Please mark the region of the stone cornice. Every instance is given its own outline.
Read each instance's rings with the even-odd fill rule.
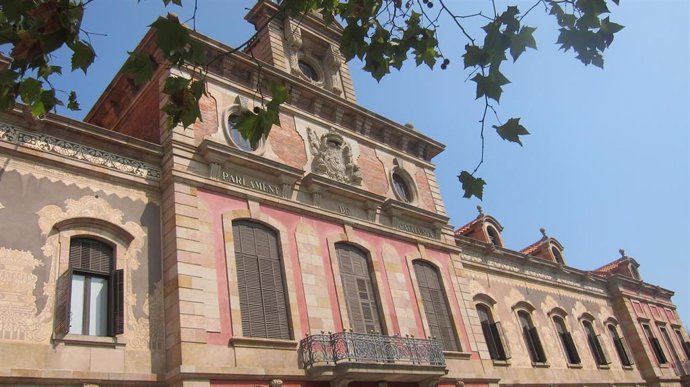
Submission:
[[[160,181],[161,171],[157,166],[132,158],[98,148],[88,146],[61,138],[31,131],[4,123],[0,123],[0,140],[18,147],[43,152],[90,165],[100,167],[153,181]]]

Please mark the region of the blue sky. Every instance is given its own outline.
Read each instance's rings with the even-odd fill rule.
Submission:
[[[625,25],[605,55],[605,70],[584,65],[556,48],[556,23],[538,6],[522,23],[536,27],[538,51],[531,50],[502,70],[511,81],[497,107],[499,118],[522,117],[521,121],[532,133],[523,139],[524,147],[502,141],[489,125],[486,131],[485,163],[477,174],[487,181],[483,202],[464,199],[456,176],[461,169],[472,170],[480,156],[479,123],[483,106],[474,99],[474,83],[466,80],[468,73],[462,69],[461,52],[466,42],[451,24],[445,23],[440,32],[443,52],[452,60],[449,69],[433,71],[407,63],[400,73],[392,73],[377,84],[355,61],[350,63],[359,104],[401,123],[411,122],[424,133],[448,145],[446,151],[435,158],[438,179],[454,225],[458,227],[476,217],[476,204],[480,204],[504,226],[503,236],[508,248],[519,250],[540,238],[540,226],[563,244],[568,265],[590,271],[619,257],[619,247],[639,262],[644,281],[675,291],[674,300],[685,323],[690,323],[690,165],[688,132],[690,127],[690,3],[683,0],[637,1],[622,0],[620,8],[613,6],[612,21]],[[125,60],[127,50],[132,50],[156,16],[165,13],[161,0],[99,1],[89,4],[83,29],[108,36],[91,36],[98,56],[86,77],[75,73],[55,83],[58,88],[77,90],[84,111],[68,115],[81,119]],[[254,30],[242,17],[254,1],[199,0],[196,29],[231,46],[243,42]],[[489,1],[447,0],[461,15],[488,9]],[[183,0],[186,8],[169,7],[184,20],[192,13],[191,0]],[[521,11],[529,8],[533,2],[515,0]],[[500,11],[509,3],[496,1]]]

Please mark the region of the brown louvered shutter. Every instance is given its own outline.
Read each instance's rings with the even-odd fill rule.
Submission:
[[[577,351],[574,341],[570,332],[561,333],[563,341],[565,345],[566,352],[568,356],[569,362],[572,364],[580,364],[581,360]]]
[[[502,327],[500,322],[496,322],[491,325],[491,330],[494,336],[494,340],[496,341],[497,348],[499,352],[499,360],[507,360],[511,358],[510,350],[509,350]]]
[[[70,242],[70,254],[69,261],[70,265],[73,269],[78,270],[109,275],[111,274],[111,265],[113,253],[112,247],[106,244],[96,240],[83,238],[73,238]]]
[[[72,272],[71,268],[68,268],[57,280],[55,317],[54,324],[54,333],[58,335],[68,334],[70,327],[70,308],[71,294]]]
[[[414,261],[413,264],[425,312],[431,335],[435,337],[442,342],[444,350],[449,351],[458,351],[459,349],[444,291],[438,273],[434,267],[425,262],[419,261]]]
[[[260,224],[247,221],[235,221],[233,227],[238,283],[240,298],[240,308],[242,316],[243,335],[249,337],[272,338],[290,340],[290,335],[285,288],[283,278],[282,265],[276,232]]]
[[[339,263],[340,272],[347,305],[351,328],[356,332],[361,333],[382,332],[382,327],[380,322],[378,302],[369,269],[367,254],[363,251],[351,245],[339,243],[336,247]]]
[[[535,362],[541,362],[543,363],[547,361],[543,347],[539,336],[536,327],[529,328],[528,334],[534,347],[535,355]]]
[[[124,333],[124,270],[120,269],[113,272],[113,298],[111,304],[112,306],[113,326],[112,330],[115,335]]]

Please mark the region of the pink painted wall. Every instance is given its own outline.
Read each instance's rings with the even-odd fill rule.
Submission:
[[[335,237],[345,233],[343,226],[339,224],[312,217],[307,214],[303,214],[261,204],[261,213],[280,223],[287,234],[288,246],[281,246],[293,267],[293,271],[286,280],[294,282],[297,299],[299,318],[303,332],[293,332],[294,338],[298,340],[307,332],[312,333],[309,324],[309,319],[295,236],[299,223],[306,223],[321,235],[320,245],[323,256],[323,266],[325,270],[324,289],[328,294],[336,330],[342,330],[344,325],[341,316],[335,281],[332,270],[332,259],[329,255],[328,237]],[[218,283],[221,329],[221,333],[209,333],[208,340],[209,344],[226,345],[233,335],[228,294],[228,283],[223,234],[232,230],[223,230],[222,214],[233,210],[249,208],[245,200],[199,189],[198,199],[205,204],[212,214],[214,235],[213,240]],[[388,238],[368,231],[354,230],[354,239],[359,240],[366,244],[372,259],[382,269],[380,281],[384,283],[377,283],[380,297],[386,301],[387,309],[381,311],[390,317],[391,326],[386,328],[389,334],[401,333],[397,315],[382,254],[384,243],[392,246],[397,253],[404,271],[407,287],[414,301],[414,290],[405,256],[419,254],[416,244]],[[451,310],[463,330],[458,333],[462,348],[469,349],[469,342],[464,325],[460,316],[460,308],[454,290],[448,289],[447,295]],[[446,283],[457,283],[451,276],[452,271],[449,254],[440,251],[427,249],[427,253],[440,265],[442,274],[446,279]],[[423,332],[422,316],[416,302],[412,302],[413,314],[418,332]]]

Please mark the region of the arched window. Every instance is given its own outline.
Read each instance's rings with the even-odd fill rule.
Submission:
[[[398,172],[393,172],[392,177],[394,191],[398,198],[402,201],[408,203],[412,202],[414,198],[412,190],[409,185],[405,178]]]
[[[245,220],[233,221],[233,231],[242,324],[243,335],[249,337],[284,339],[290,339],[289,321],[280,247],[278,243],[277,233],[271,229],[261,224]]]
[[[423,261],[415,260],[413,265],[419,288],[420,293],[431,335],[441,340],[444,350],[451,351],[458,351],[459,348],[445,294],[438,271],[431,265]]]
[[[494,322],[493,317],[488,307],[482,304],[477,304],[476,307],[489,353],[492,360],[508,360],[510,355],[507,349],[506,343],[500,322]]]
[[[501,247],[501,244],[499,235],[497,231],[494,227],[490,226],[487,226],[487,233],[489,237],[491,243],[496,246]]]
[[[350,325],[354,332],[360,333],[383,332],[380,320],[379,305],[376,293],[370,273],[367,254],[366,252],[352,245],[344,243],[337,243],[336,247],[342,284],[346,300],[346,303],[350,321]]]
[[[523,332],[523,337],[531,359],[532,363],[546,363],[547,359],[536,328],[533,324],[530,316],[527,311],[522,310],[518,312],[519,321]]]
[[[559,316],[554,316],[553,321],[567,357],[568,364],[580,364],[581,362],[578,352],[571,334],[567,329],[566,325],[563,319]]]
[[[69,268],[58,280],[55,332],[62,334],[66,333],[99,336],[110,336],[123,333],[124,324],[123,301],[123,270],[115,270],[113,248],[109,245],[98,240],[82,237],[78,237],[70,239],[69,260]]]
[[[244,136],[240,131],[238,125],[240,117],[238,113],[232,112],[228,115],[227,122],[227,129],[231,139],[234,144],[240,149],[247,152],[251,152],[257,150],[261,145],[261,140],[255,144],[252,144],[250,140],[244,137]]]
[[[605,351],[605,350],[600,341],[599,337],[596,333],[590,321],[584,320],[583,319],[582,323],[586,333],[588,342],[596,363],[597,365],[601,366],[610,364],[609,358]]]
[[[609,324],[607,327],[610,333],[613,343],[622,365],[625,366],[631,366],[633,363],[628,347],[624,340],[618,333],[617,328],[613,324]]]
[[[564,264],[564,261],[561,252],[555,247],[551,247],[554,258],[555,259],[557,263]]]
[[[298,63],[299,68],[302,73],[309,79],[313,81],[317,82],[319,81],[319,77],[317,71],[308,63],[302,60],[299,60]]]

